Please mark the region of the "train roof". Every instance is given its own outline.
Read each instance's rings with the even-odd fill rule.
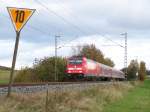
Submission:
[[[69,59],[82,59],[84,57],[82,56],[73,56],[71,57],[67,58]]]

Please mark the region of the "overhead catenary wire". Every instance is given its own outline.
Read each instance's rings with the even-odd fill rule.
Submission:
[[[73,23],[72,23],[66,19],[62,16],[58,14],[54,11],[52,10],[48,7],[42,2],[41,2],[38,0],[33,0],[40,5],[48,11],[48,12],[53,14],[58,17],[66,23],[73,27],[74,28],[78,30],[82,33],[86,35],[88,34],[88,33],[84,31],[79,27]],[[34,27],[30,25],[28,25],[30,28],[34,30],[44,34],[48,34],[49,35],[47,32],[43,31],[38,28]],[[117,45],[122,47],[123,46],[119,44],[111,39],[110,39],[107,37],[105,37],[106,39],[116,44]],[[73,41],[78,39],[79,37],[77,39],[77,37],[74,39],[69,40],[69,42]],[[77,19],[79,17],[75,16],[73,16]],[[99,34],[101,33],[97,32],[95,33]],[[62,6],[60,6],[63,8],[66,8]],[[91,27],[89,28],[92,29],[94,31]],[[84,23],[83,21],[82,24]]]
[[[80,27],[69,21],[62,16],[58,14],[54,11],[52,10],[44,4],[45,3],[38,1],[40,0],[33,0],[36,2],[48,11],[48,12],[53,14],[58,17],[66,23],[68,24],[77,30],[86,35],[89,34],[80,28]],[[28,25],[30,28],[34,30],[44,34],[48,34],[49,35],[47,32],[43,31],[38,28],[34,27],[30,25]],[[121,47],[124,47],[118,43],[107,37],[103,37],[106,38],[108,40]],[[80,37],[73,39],[69,40],[68,44],[69,42],[70,44],[70,42],[78,39]],[[97,34],[101,34],[100,33],[96,31]],[[76,18],[77,20],[77,16],[75,16]],[[91,27],[89,28],[92,29],[94,31]],[[83,21],[82,25],[84,23]]]
[[[43,3],[38,0],[36,0],[34,1],[40,5],[50,13],[48,14],[53,14],[59,18],[63,21],[71,26],[75,29],[79,31],[83,34],[88,35],[88,33],[83,30],[78,26],[73,23],[72,23],[66,19],[62,16],[58,14],[54,11],[52,10]]]
[[[79,31],[83,34],[87,35],[90,33],[86,32],[79,27],[73,23],[72,23],[66,19],[62,16],[58,14],[54,11],[52,10],[48,7],[42,2],[38,1],[40,0],[36,0],[34,1],[40,5],[50,13],[48,14],[53,14],[62,20],[66,23],[73,27],[75,29]],[[80,37],[76,37],[76,38],[69,40],[67,41],[69,42],[65,42],[66,44],[78,39]]]
[[[50,22],[51,21],[45,21],[47,22],[46,25],[43,21],[42,24],[42,25],[47,26],[48,26],[49,23],[50,25],[50,27],[45,27],[48,29],[51,27],[52,28],[56,30],[56,29],[59,30],[61,30],[53,25],[53,27]],[[40,15],[44,13],[40,13],[37,9],[36,13],[38,16],[42,16],[43,15]],[[50,19],[48,20],[51,20],[51,17],[50,16],[46,16]],[[44,16],[45,16],[45,15],[44,14]]]
[[[103,37],[105,36],[102,37],[110,41],[118,46],[123,47],[124,47],[124,46],[118,43],[107,37]],[[69,14],[75,18],[77,19],[75,20],[79,20],[78,17],[79,16],[73,15],[69,12],[68,12]],[[91,27],[90,28],[90,32],[92,29],[92,31],[98,33],[96,34],[102,35],[100,33],[96,31]],[[65,7],[61,5],[61,6],[59,4],[59,7],[63,7],[62,8],[66,10],[67,9]],[[69,40],[72,41],[73,41],[77,39],[76,37],[75,39]],[[56,1],[59,2],[59,0]],[[84,24],[84,22],[81,23]],[[68,11],[65,11],[65,13],[66,12]],[[53,12],[54,12],[54,11],[53,10]],[[55,11],[55,13],[56,13],[56,12]],[[86,25],[87,27],[87,24]]]
[[[49,36],[50,34],[44,31],[39,29],[39,28],[29,25],[27,26],[32,29],[41,33]]]

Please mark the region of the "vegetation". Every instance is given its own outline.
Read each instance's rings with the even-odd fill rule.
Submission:
[[[146,77],[147,73],[150,73],[147,71],[146,70],[145,62],[141,61],[139,66],[139,62],[138,64],[137,60],[131,60],[131,61],[127,69],[127,79],[130,80],[135,80],[139,79],[140,81],[144,81],[145,79],[145,75]],[[121,70],[125,72],[125,69]]]
[[[57,58],[57,59],[54,57],[46,57],[46,58],[38,60],[35,61],[33,66],[34,67],[30,68],[27,67],[18,72],[17,76],[15,78],[15,82],[35,82],[39,81],[43,82],[48,81],[55,81],[55,77],[57,80],[57,81],[61,81],[67,76],[65,73],[66,65],[66,61],[64,58],[60,57]],[[93,45],[86,45],[77,49],[78,53],[77,51],[76,55],[81,56],[85,56],[88,58],[104,64],[113,67],[114,65],[114,64],[112,60],[106,57],[104,57],[103,53],[92,44]],[[129,68],[125,68],[121,70],[125,72],[126,70],[127,69],[127,79],[130,80],[137,80],[138,78],[141,80],[143,80],[145,79],[144,76],[146,74],[145,69],[145,64],[142,63],[144,63],[143,61],[139,68],[139,65],[137,60],[132,60],[129,65],[128,67]],[[57,76],[55,76],[55,60],[57,60]],[[72,55],[75,56],[75,55],[76,54]],[[138,75],[139,73],[139,78]]]
[[[120,83],[115,83],[112,85],[97,86],[86,90],[75,90],[70,91],[70,90],[63,92],[56,92],[58,91],[53,92],[49,91],[48,98],[49,96],[48,103],[48,112],[100,112],[149,112],[150,108],[149,103],[150,105],[150,80],[147,80],[143,83],[132,82],[130,83],[124,83],[118,84]],[[11,97],[6,99],[6,97],[4,96],[0,96],[0,112],[45,112],[45,104],[46,100],[45,99],[46,93],[36,93],[34,94],[31,93],[27,94],[12,94],[12,96]]]
[[[120,100],[113,103],[109,104],[105,107],[104,112],[149,112],[150,110],[150,80],[146,80],[144,83],[137,87],[133,90],[128,93],[123,99],[120,99]]]
[[[49,96],[48,103],[47,101],[48,107],[47,112],[103,112],[103,107],[109,103],[111,103],[115,102],[124,97],[125,94],[134,87],[132,84],[126,83],[115,83],[111,85],[98,86],[84,90],[74,90],[70,91],[70,90],[64,92],[60,91],[62,92],[55,91],[57,92],[52,92],[50,91],[48,95]],[[0,97],[0,112],[45,112],[45,93],[39,93],[33,94],[29,93],[31,94],[13,94],[10,98],[6,99],[4,97]]]
[[[146,74],[149,75],[150,75],[150,70],[146,70]]]
[[[100,63],[102,63],[109,66],[114,67],[114,63],[111,59],[107,58],[105,58],[103,53],[102,52],[102,51],[97,48],[96,48],[94,44],[90,44],[92,45],[86,45],[81,48],[76,49],[78,50],[78,53],[73,55],[84,56],[90,59],[91,59]]]
[[[30,82],[43,81],[41,82],[50,81],[54,81],[55,79],[55,57],[48,57],[43,59],[37,60],[35,61],[33,66],[34,67],[30,68],[27,67],[19,71],[15,79],[15,82]],[[111,59],[107,58],[105,58],[102,52],[93,45],[85,45],[80,51],[78,55],[83,55],[90,59],[92,59],[96,61],[113,67],[114,65],[113,61]],[[57,60],[57,75],[56,77],[57,81],[62,81],[67,75],[65,74],[66,66],[66,60],[64,58],[60,57],[58,57]]]
[[[4,84],[8,83],[10,74],[10,71],[8,70],[0,70],[0,84]]]
[[[55,77],[55,60],[57,60],[57,66],[56,71],[57,69],[57,75],[56,77],[58,81],[64,80],[62,79],[65,77],[66,63],[66,59],[59,57],[57,58],[53,57],[49,57],[51,58],[47,58],[40,60],[35,64],[34,65],[34,69],[36,74],[39,80],[40,79],[42,81],[54,81]]]
[[[127,79],[129,80],[133,80],[137,79],[137,74],[139,69],[139,65],[137,61],[138,60],[131,60],[131,61],[128,67],[127,72]]]
[[[5,70],[10,71],[11,69],[11,68],[3,66],[0,66],[0,70]]]
[[[140,81],[144,81],[145,79],[146,74],[146,70],[145,63],[143,61],[140,63],[139,76]]]
[[[37,60],[36,60],[33,66],[33,68],[29,68],[27,67],[19,71],[16,77],[15,78],[15,82],[34,82],[38,81],[39,83],[39,81],[43,82],[48,81],[54,81],[55,79],[55,59],[57,58],[53,57],[49,57],[48,59],[48,57],[43,59]],[[64,58],[58,57],[57,60],[57,77],[56,75],[57,81],[61,81],[65,78],[66,60]]]
[[[34,82],[38,79],[37,78],[33,69],[31,68],[25,67],[27,68],[24,68],[19,71],[18,72],[15,77],[14,81],[17,82]]]

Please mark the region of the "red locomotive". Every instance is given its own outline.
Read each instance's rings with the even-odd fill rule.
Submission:
[[[87,78],[106,79],[104,80],[112,79],[116,79],[121,80],[125,79],[125,76],[123,72],[115,69],[106,65],[102,64],[86,58],[87,57],[72,57],[68,59],[67,66],[67,71],[66,69],[67,74],[73,78]]]

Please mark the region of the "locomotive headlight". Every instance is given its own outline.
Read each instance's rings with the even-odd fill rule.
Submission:
[[[68,70],[74,70],[74,68],[68,68]]]
[[[77,68],[77,70],[82,70],[82,68]]]

